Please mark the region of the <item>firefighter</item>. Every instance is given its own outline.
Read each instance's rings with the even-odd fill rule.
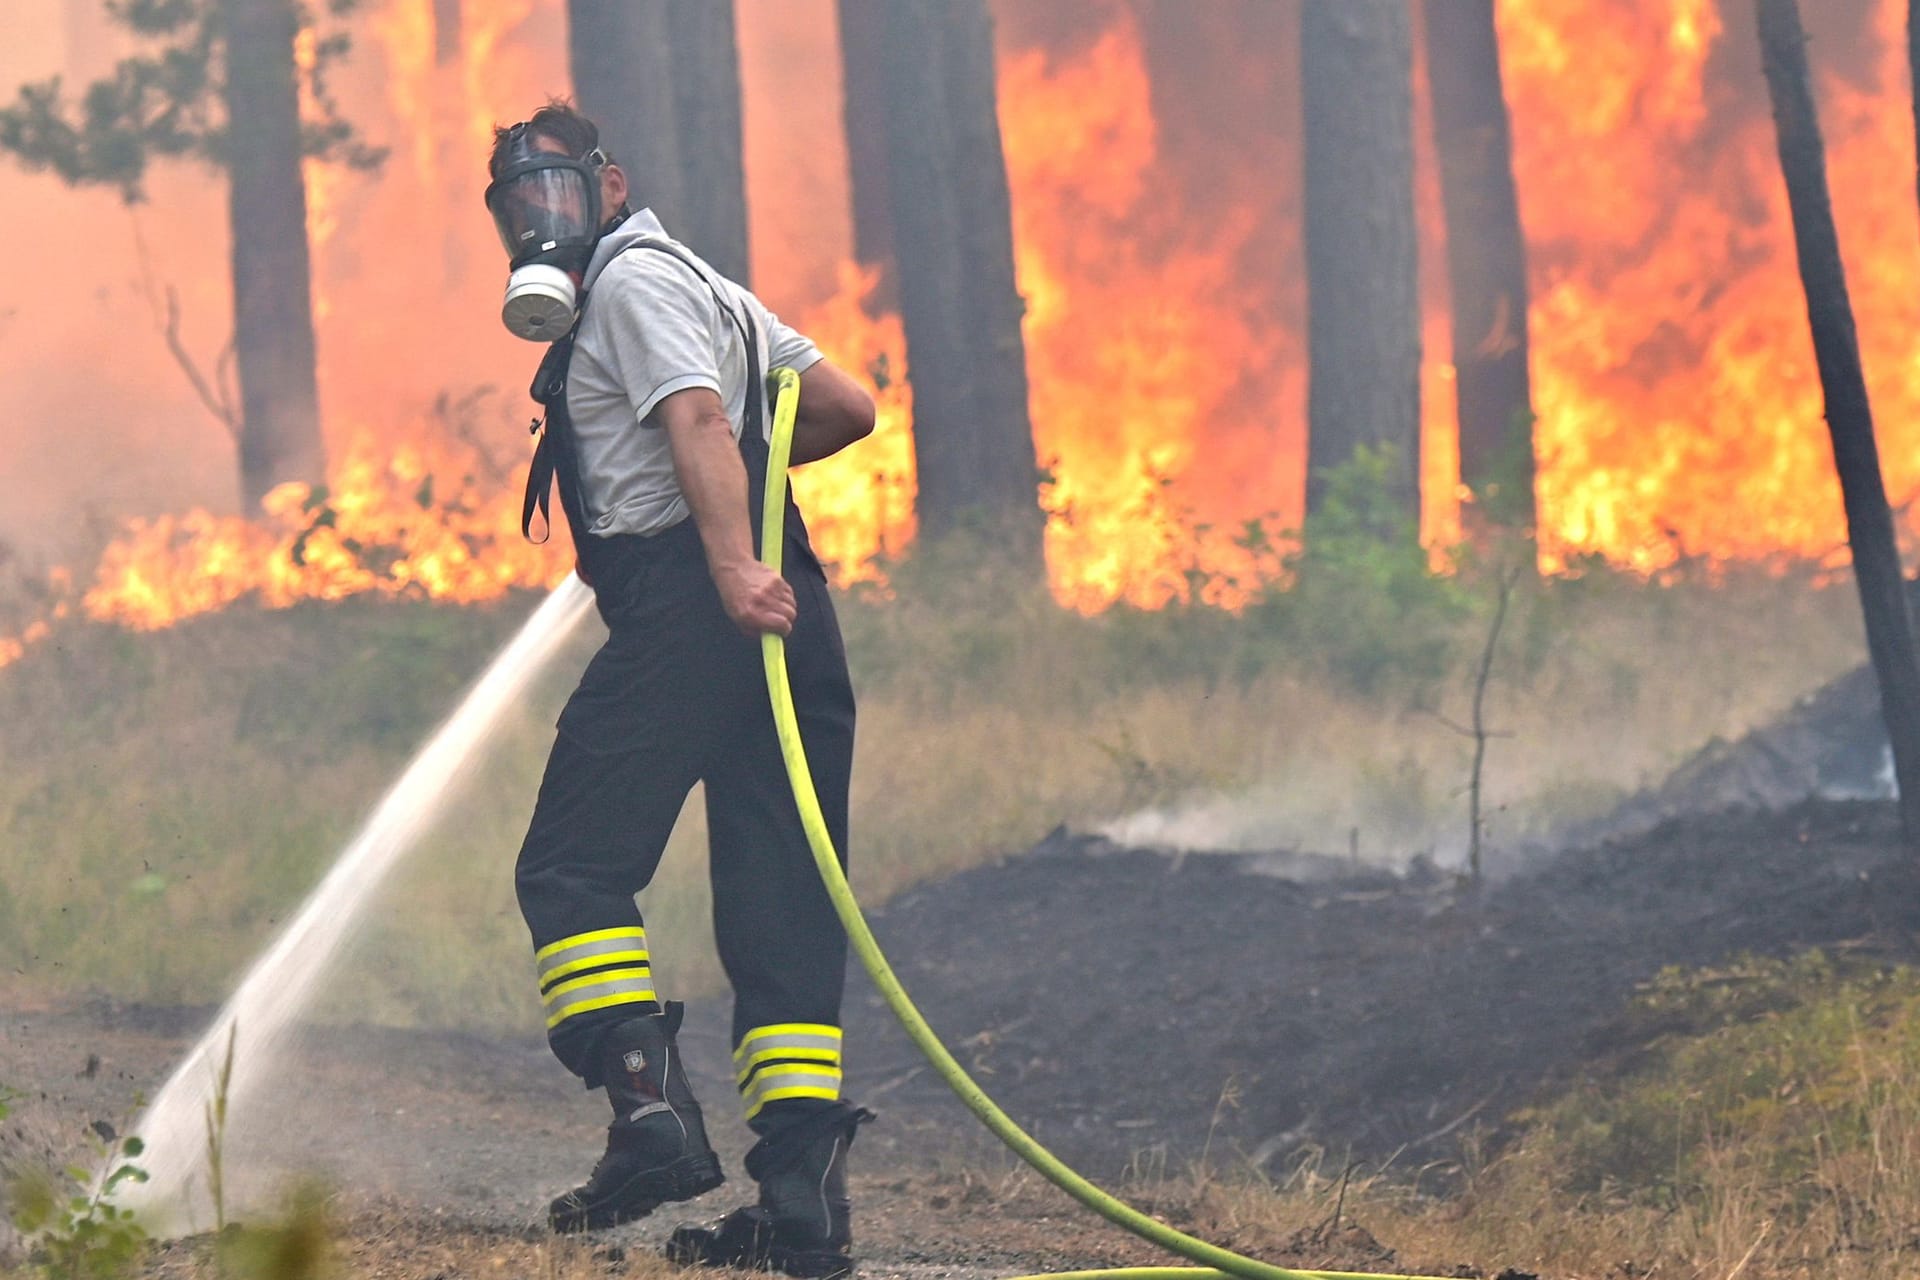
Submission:
[[[836,1277],[852,1270],[845,1158],[857,1126],[871,1115],[841,1098],[841,1010],[847,939],[815,870],[783,765],[761,671],[759,636],[784,635],[801,731],[833,842],[844,860],[855,707],[827,582],[796,507],[787,508],[784,576],[757,560],[755,538],[770,424],[765,372],[786,365],[801,373],[793,462],[825,458],[871,432],[872,399],[803,336],[669,235],[649,209],[630,210],[630,179],[600,146],[596,124],[559,101],[495,135],[486,200],[511,260],[504,320],[517,335],[551,343],[533,388],[546,413],[523,515],[530,530],[556,480],[580,567],[609,633],[565,707],[515,872],[519,902],[531,932],[550,1045],[562,1063],[611,1102],[605,1152],[585,1182],[551,1203],[555,1231],[603,1229],[707,1192],[724,1180],[674,1040],[683,1008],[658,996],[636,895],[652,878],[677,815],[694,782],[705,782],[716,944],[734,993],[734,1068],[747,1122],[759,1139],[745,1160],[759,1197],[710,1228],[677,1229],[667,1247],[672,1259]]]

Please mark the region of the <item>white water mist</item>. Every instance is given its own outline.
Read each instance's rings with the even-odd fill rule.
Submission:
[[[151,1176],[145,1184],[124,1184],[120,1200],[139,1210],[155,1231],[184,1232],[211,1226],[213,1208],[207,1182],[207,1115],[230,1036],[234,1037],[234,1067],[228,1090],[230,1115],[239,1116],[262,1084],[271,1078],[295,1024],[355,932],[385,880],[422,839],[454,785],[475,767],[509,711],[525,694],[591,607],[592,593],[571,574],[537,610],[418,753],[326,875],[254,964],[211,1024],[157,1094],[135,1128],[147,1147],[140,1163]]]

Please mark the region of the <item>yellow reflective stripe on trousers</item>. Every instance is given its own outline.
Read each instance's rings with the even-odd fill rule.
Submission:
[[[752,1028],[742,1039],[732,1054],[737,1065],[748,1061],[762,1049],[776,1046],[790,1048],[805,1048],[838,1051],[843,1037],[841,1029],[832,1025],[789,1023]]]
[[[795,1063],[771,1065],[760,1070],[743,1091],[743,1102],[746,1107],[746,1118],[750,1120],[769,1102],[787,1098],[817,1098],[831,1101],[839,1099],[842,1074],[837,1068]]]
[[[579,959],[606,956],[622,951],[644,951],[646,947],[645,930],[639,926],[623,926],[575,935],[557,940],[539,949],[534,956],[542,985],[563,966],[583,967],[573,962]]]
[[[623,963],[627,964],[638,963],[645,967],[650,960],[650,951],[643,949],[626,949],[627,943],[623,941],[597,944],[602,947],[619,948],[591,954],[582,955],[574,959],[558,963],[550,969],[543,969],[539,975],[539,981],[542,986],[552,981],[582,970]]]
[[[769,1061],[792,1061],[804,1063],[817,1063],[836,1068],[841,1065],[841,1055],[838,1049],[771,1047],[756,1052],[736,1073],[736,1085],[744,1089],[748,1079],[762,1063]]]
[[[569,1017],[596,1009],[618,1004],[653,1001],[657,999],[649,968],[642,967],[595,974],[561,983],[543,997],[548,1014],[546,1025],[550,1028]]]

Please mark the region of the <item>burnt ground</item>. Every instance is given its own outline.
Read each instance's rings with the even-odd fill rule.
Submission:
[[[1491,1126],[1558,1074],[1619,1049],[1634,1023],[1619,1016],[1637,986],[1668,965],[1703,965],[1743,951],[1770,955],[1833,945],[1911,959],[1920,925],[1920,878],[1897,850],[1898,821],[1891,805],[1812,803],[1778,815],[1750,811],[1667,822],[1634,838],[1564,855],[1482,891],[1462,891],[1450,875],[1359,875],[1300,883],[1257,872],[1259,857],[1155,854],[1058,833],[1028,854],[906,894],[877,915],[874,926],[933,1024],[964,1050],[998,1100],[1065,1156],[1110,1176],[1142,1152],[1162,1151],[1175,1164],[1232,1151],[1267,1167],[1309,1142],[1368,1160],[1425,1164],[1450,1154],[1448,1138],[1475,1118]],[[936,1088],[925,1071],[906,1079],[912,1050],[875,1009],[872,997],[849,1022],[876,1062],[862,1073],[892,1111],[935,1112]]]
[[[872,915],[876,932],[931,1022],[996,1099],[1042,1140],[1094,1177],[1248,1163],[1276,1173],[1308,1146],[1406,1170],[1444,1164],[1465,1131],[1489,1127],[1557,1079],[1595,1061],[1617,1060],[1647,1028],[1621,1015],[1636,988],[1664,967],[1830,946],[1897,961],[1915,958],[1920,882],[1898,850],[1897,814],[1887,802],[1810,803],[1782,812],[1742,811],[1669,820],[1640,834],[1554,857],[1492,886],[1472,890],[1431,869],[1397,877],[1321,859],[1137,851],[1061,831],[1028,852],[905,894]],[[311,1033],[263,1128],[236,1141],[253,1163],[324,1171],[375,1233],[431,1253],[434,1232],[452,1227],[521,1240],[550,1196],[590,1164],[602,1104],[572,1086],[536,1041],[372,1028],[332,1028]],[[1051,1193],[1019,1181],[893,1023],[862,974],[853,978],[848,1008],[848,1094],[882,1114],[861,1136],[855,1182],[871,1274],[976,1276],[1155,1259]],[[0,1081],[23,1093],[0,1152],[68,1149],[88,1120],[124,1114],[135,1091],[152,1089],[210,1011],[128,1008],[99,1001],[35,1008],[15,998],[0,1018]],[[724,1001],[692,1010],[684,1046],[731,1170],[746,1143],[730,1115]],[[1294,1265],[1374,1268],[1391,1260],[1364,1247],[1302,1257],[1263,1242]],[[990,1234],[970,1206],[983,1194],[994,1202]],[[622,1229],[642,1246],[672,1224]],[[1402,1264],[1439,1269],[1447,1260],[1407,1258]],[[739,1188],[708,1198],[718,1212]]]

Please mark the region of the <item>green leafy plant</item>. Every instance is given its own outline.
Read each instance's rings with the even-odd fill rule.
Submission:
[[[32,1258],[45,1276],[76,1280],[127,1275],[144,1249],[148,1237],[131,1210],[112,1202],[122,1184],[146,1181],[148,1174],[134,1162],[145,1152],[139,1137],[101,1137],[97,1140],[105,1173],[97,1178],[88,1168],[72,1164],[63,1171],[64,1181],[42,1170],[17,1173],[9,1189],[9,1212],[14,1227],[32,1242]],[[114,1132],[110,1126],[102,1126],[106,1135]]]
[[[145,53],[120,60],[109,77],[89,85],[74,99],[60,77],[21,86],[16,101],[0,108],[0,148],[33,169],[50,169],[70,185],[102,185],[117,188],[128,204],[142,201],[147,167],[155,159],[192,157],[218,164],[226,162],[229,124],[221,109],[227,24],[223,7],[212,0],[109,0],[106,11],[115,24],[149,47]],[[312,59],[300,68],[310,112],[301,129],[302,154],[366,170],[378,167],[386,150],[365,144],[339,113],[326,73],[348,52],[351,42],[343,29],[318,32],[313,13],[299,11],[302,27],[314,34]],[[330,0],[327,10],[336,20],[350,14],[358,0]]]
[[[1283,649],[1313,655],[1337,683],[1365,696],[1385,692],[1397,685],[1421,690],[1452,670],[1461,622],[1471,611],[1470,593],[1456,580],[1436,572],[1393,486],[1394,449],[1360,447],[1350,461],[1326,472],[1319,508],[1307,518],[1293,549],[1284,557],[1285,589],[1269,589],[1248,614]]]

